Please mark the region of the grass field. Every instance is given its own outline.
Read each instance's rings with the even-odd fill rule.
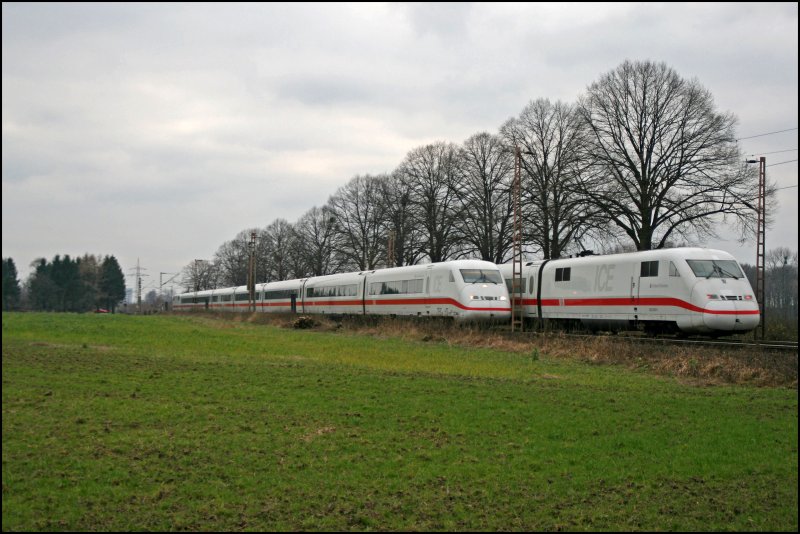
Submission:
[[[537,351],[525,353],[335,332],[303,331],[204,317],[42,314],[3,313],[3,530],[415,530],[733,530],[798,531],[797,389],[783,387],[699,386],[618,365],[599,365]]]

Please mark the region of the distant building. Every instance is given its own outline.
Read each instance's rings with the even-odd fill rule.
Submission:
[[[125,292],[125,296],[124,303],[127,304],[135,304],[133,294],[133,288],[126,288]]]

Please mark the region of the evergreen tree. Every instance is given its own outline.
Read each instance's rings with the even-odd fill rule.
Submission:
[[[55,285],[56,296],[55,307],[56,311],[78,311],[76,306],[80,298],[80,289],[81,283],[79,273],[79,266],[77,262],[71,259],[69,255],[60,256],[56,255],[53,260],[50,267],[50,276]]]
[[[79,298],[77,304],[78,311],[92,311],[102,306],[102,303],[99,297],[99,286],[101,274],[101,263],[99,257],[91,254],[86,254],[77,260],[80,279]]]
[[[2,259],[2,277],[3,275],[2,291],[3,311],[12,310],[18,307],[20,298],[20,284],[17,278],[18,274],[15,264],[12,258]]]
[[[125,298],[125,282],[124,275],[120,266],[113,254],[104,258],[101,268],[101,272],[99,288],[99,301],[105,303],[105,307],[114,314],[117,304]]]
[[[51,311],[56,309],[57,297],[58,288],[51,275],[52,267],[43,257],[31,263],[35,270],[28,280],[28,288],[29,302],[32,309],[38,311]]]

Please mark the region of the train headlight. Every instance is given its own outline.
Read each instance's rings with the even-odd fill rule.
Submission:
[[[707,298],[710,300],[715,300],[719,299],[719,296],[715,294],[707,294]]]
[[[753,300],[753,296],[751,295],[745,295],[744,298],[745,301],[751,301]]]
[[[508,300],[506,296],[501,296],[500,295],[499,300],[504,301]]]
[[[470,299],[473,300],[479,300],[479,297],[475,295],[470,295]]]

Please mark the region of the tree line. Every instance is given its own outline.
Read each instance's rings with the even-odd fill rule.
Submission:
[[[771,331],[777,337],[784,339],[797,339],[798,325],[798,253],[783,246],[770,250],[765,254],[764,302],[767,330]],[[756,265],[743,264],[742,267],[752,287],[756,289]]]
[[[103,308],[113,312],[125,296],[124,274],[114,256],[99,257],[87,254],[80,258],[72,259],[68,256],[55,256],[51,262],[41,259],[34,261],[36,269],[23,285],[18,278],[16,266],[12,258],[2,259],[3,271],[2,298],[4,311],[26,309],[44,311],[61,311],[84,312]],[[771,331],[777,326],[785,336],[796,336],[798,311],[798,252],[780,246],[767,252],[765,266],[765,287],[764,304]],[[742,263],[743,269],[754,289],[756,284],[756,266]]]
[[[263,228],[246,229],[219,247],[212,259],[192,262],[182,270],[187,291],[247,284],[250,233],[255,232],[256,281],[260,282],[462,258],[479,258],[501,264],[511,260],[513,220],[512,187],[518,161],[523,225],[523,249],[526,256],[557,258],[587,250],[645,250],[702,241],[710,237],[721,220],[740,227],[743,236],[753,234],[756,220],[757,168],[747,165],[735,139],[736,117],[716,110],[711,93],[696,80],[686,80],[665,64],[649,61],[626,61],[590,85],[574,104],[542,98],[531,101],[518,115],[507,120],[496,133],[480,132],[459,144],[442,141],[411,149],[395,170],[381,175],[357,175],[336,191],[322,207],[313,207],[294,223],[279,218]]]
[[[125,298],[125,284],[124,275],[115,256],[102,257],[86,254],[73,260],[69,255],[56,255],[51,262],[43,258],[36,260],[32,265],[34,271],[25,283],[24,290],[18,278],[16,266],[12,258],[3,258],[3,310],[28,309],[38,311],[83,312],[104,309],[115,313],[117,305]]]

